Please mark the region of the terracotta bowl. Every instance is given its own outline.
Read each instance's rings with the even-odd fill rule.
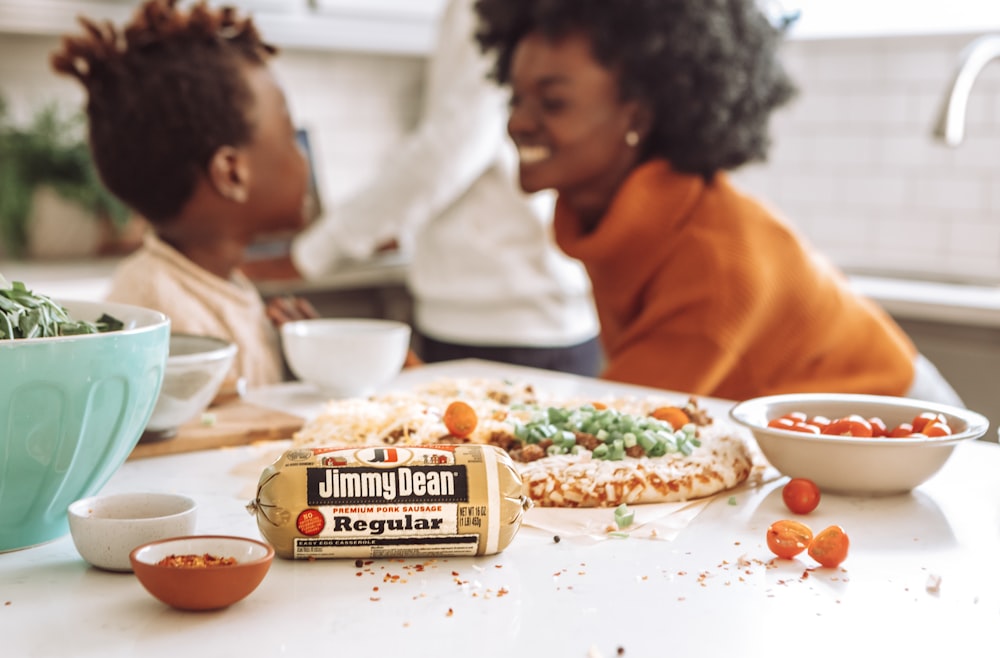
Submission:
[[[135,574],[144,587],[155,597],[170,606],[184,610],[210,610],[224,608],[243,599],[255,590],[267,574],[274,557],[274,549],[261,541],[235,536],[204,535],[171,538],[145,544],[134,549],[129,556]],[[225,566],[166,566],[158,563],[170,556],[206,556],[218,558],[234,558],[237,563]]]

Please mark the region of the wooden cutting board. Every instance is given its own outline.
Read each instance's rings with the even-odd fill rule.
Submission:
[[[181,427],[174,437],[158,441],[140,442],[129,456],[130,460],[210,449],[245,445],[259,441],[289,439],[304,423],[304,419],[299,416],[255,405],[240,400],[212,407],[205,412],[215,418],[213,423],[204,423],[200,417]]]

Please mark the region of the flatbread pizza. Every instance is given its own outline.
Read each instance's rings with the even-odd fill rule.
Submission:
[[[336,445],[423,445],[447,443],[477,443],[498,445],[512,456],[522,477],[527,495],[538,505],[562,507],[611,507],[626,504],[682,501],[709,496],[745,482],[752,469],[752,457],[739,428],[712,420],[693,398],[680,404],[663,397],[622,397],[597,400],[556,399],[523,382],[465,379],[435,381],[409,392],[388,393],[365,398],[334,400],[292,437],[295,447],[316,447]]]

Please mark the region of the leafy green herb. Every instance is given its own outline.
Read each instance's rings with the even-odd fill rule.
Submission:
[[[0,275],[0,340],[9,340],[27,338],[38,338],[99,333],[120,330],[124,324],[114,317],[104,314],[94,322],[75,320],[70,317],[66,309],[45,296],[33,293],[22,282],[16,281],[8,287],[4,278]]]

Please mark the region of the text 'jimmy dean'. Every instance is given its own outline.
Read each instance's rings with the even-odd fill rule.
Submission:
[[[392,469],[359,467],[313,467],[307,469],[307,495],[309,505],[337,505],[385,501],[404,502],[468,502],[468,477],[465,465],[444,465],[440,466],[400,466]]]

